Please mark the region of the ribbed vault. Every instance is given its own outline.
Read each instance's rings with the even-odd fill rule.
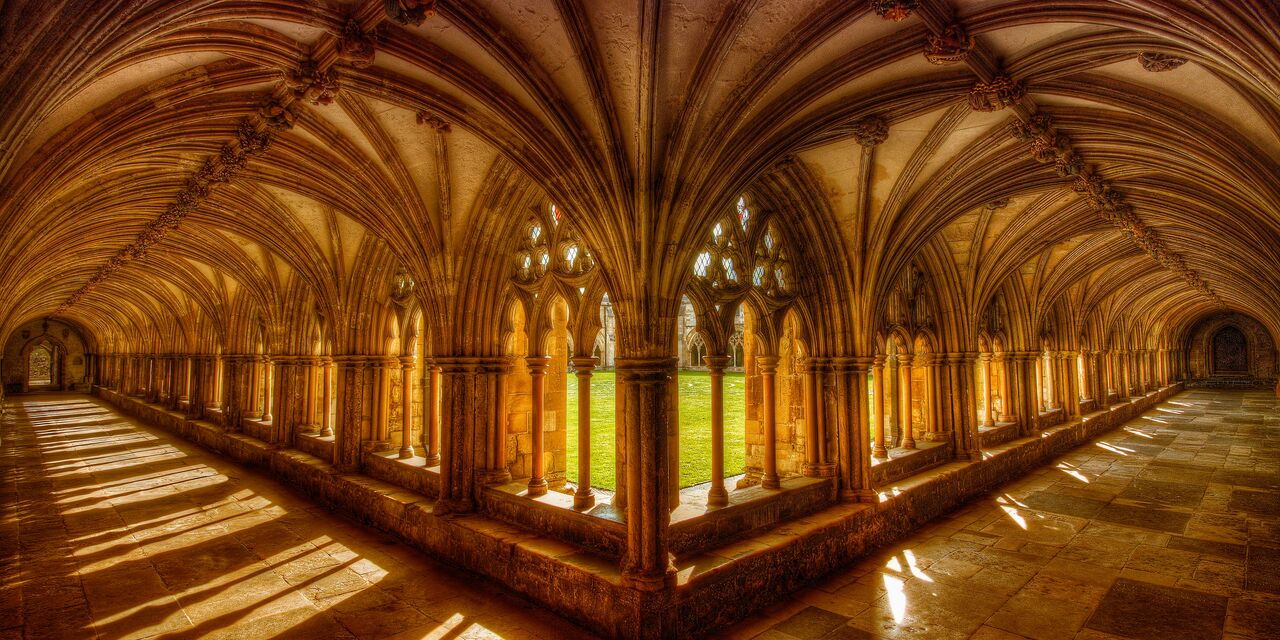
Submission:
[[[1280,336],[1280,51],[1275,3],[1153,0],[848,2],[843,0],[583,2],[157,2],[118,0],[110,2],[9,2],[3,6],[0,111],[0,336],[31,319],[54,315],[85,328],[111,350],[236,352],[259,325],[276,353],[307,349],[314,325],[327,327],[326,350],[377,353],[380,341],[364,336],[388,308],[391,275],[409,272],[436,354],[497,354],[512,269],[510,252],[530,209],[556,202],[592,253],[619,316],[623,351],[665,356],[671,349],[668,327],[705,233],[744,192],[806,224],[788,231],[813,245],[804,276],[821,295],[817,342],[836,355],[871,354],[882,320],[871,313],[906,269],[921,268],[952,305],[943,338],[952,351],[974,350],[979,319],[997,296],[1005,301],[1027,349],[1050,324],[1069,343],[1170,345],[1205,313],[1247,311]]]

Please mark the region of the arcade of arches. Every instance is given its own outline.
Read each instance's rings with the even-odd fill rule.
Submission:
[[[84,390],[203,446],[249,463],[452,564],[490,577],[603,635],[673,637],[725,625],[1190,387],[1270,389],[1276,385],[1280,280],[1280,10],[1271,0],[981,0],[574,0],[100,1],[0,3],[0,324],[3,394]]]

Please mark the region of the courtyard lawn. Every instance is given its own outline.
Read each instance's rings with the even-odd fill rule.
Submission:
[[[679,374],[680,396],[680,483],[682,488],[709,481],[711,477],[711,395],[709,373],[683,370]],[[591,432],[591,478],[593,487],[614,490],[616,473],[615,430],[615,374],[610,371],[596,371],[591,380],[592,409]],[[725,476],[733,476],[743,472],[745,456],[745,386],[743,373],[727,373],[724,382],[725,428]],[[577,409],[577,378],[570,373],[567,383],[567,473],[570,481],[577,482],[578,438]]]

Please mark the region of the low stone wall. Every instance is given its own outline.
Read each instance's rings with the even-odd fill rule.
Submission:
[[[897,485],[876,504],[839,505],[794,522],[772,533],[769,547],[691,577],[687,588],[678,592],[677,615],[681,630],[717,628],[748,616],[831,571],[911,533],[924,524],[981,495],[1048,462],[1067,451],[1138,416],[1183,389],[1178,384],[1042,432],[1034,436],[1018,439],[987,452],[982,462],[954,462]]]
[[[680,583],[674,591],[643,592],[622,587],[617,559],[482,514],[437,515],[426,491],[413,491],[370,476],[338,473],[328,461],[300,450],[276,448],[244,434],[229,433],[211,422],[190,420],[178,413],[98,387],[94,392],[128,414],[239,461],[266,469],[284,482],[372,526],[394,533],[406,542],[441,559],[495,579],[604,636],[628,638],[698,637],[756,612],[839,567],[917,530],[920,526],[1135,417],[1183,389],[1179,384],[987,450],[981,462],[950,462],[897,483],[874,504],[839,504],[733,540],[739,551],[730,557],[709,554],[701,545],[682,538],[704,524],[678,523],[672,527],[673,544],[691,554],[680,559]],[[400,472],[413,467],[389,459],[365,461],[368,472],[401,479]],[[830,484],[816,483],[814,499],[825,499]],[[486,502],[496,490],[485,489]],[[519,507],[531,509],[526,498]]]

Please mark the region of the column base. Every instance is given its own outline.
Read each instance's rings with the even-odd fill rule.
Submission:
[[[536,497],[544,495],[548,493],[548,484],[546,480],[540,478],[535,480],[531,480],[528,485],[527,491],[527,495],[531,497]]]
[[[718,486],[714,485],[709,490],[706,498],[708,507],[722,507],[728,505],[728,492],[722,485]]]
[[[398,454],[399,459],[409,459],[414,457],[415,455],[414,449],[411,447],[406,448],[401,448]]]
[[[774,476],[766,475],[761,477],[760,485],[762,488],[775,490],[781,488],[779,476],[773,475]]]
[[[674,567],[668,567],[665,571],[650,573],[632,573],[624,571],[621,577],[622,586],[640,591],[653,592],[674,589],[677,582],[677,574]]]
[[[425,456],[425,466],[429,467],[436,466],[440,465],[441,461],[441,456],[437,453]],[[510,480],[510,476],[509,471],[506,476],[508,481]]]
[[[580,490],[575,492],[573,500],[573,508],[576,510],[584,510],[594,507],[596,502],[596,497],[589,487],[584,491]]]
[[[488,486],[507,484],[512,480],[510,472],[506,469],[485,469],[477,472],[476,479],[480,484]],[[428,467],[439,465],[439,456],[435,456],[435,460],[433,463],[431,458],[427,458],[425,466]]]

